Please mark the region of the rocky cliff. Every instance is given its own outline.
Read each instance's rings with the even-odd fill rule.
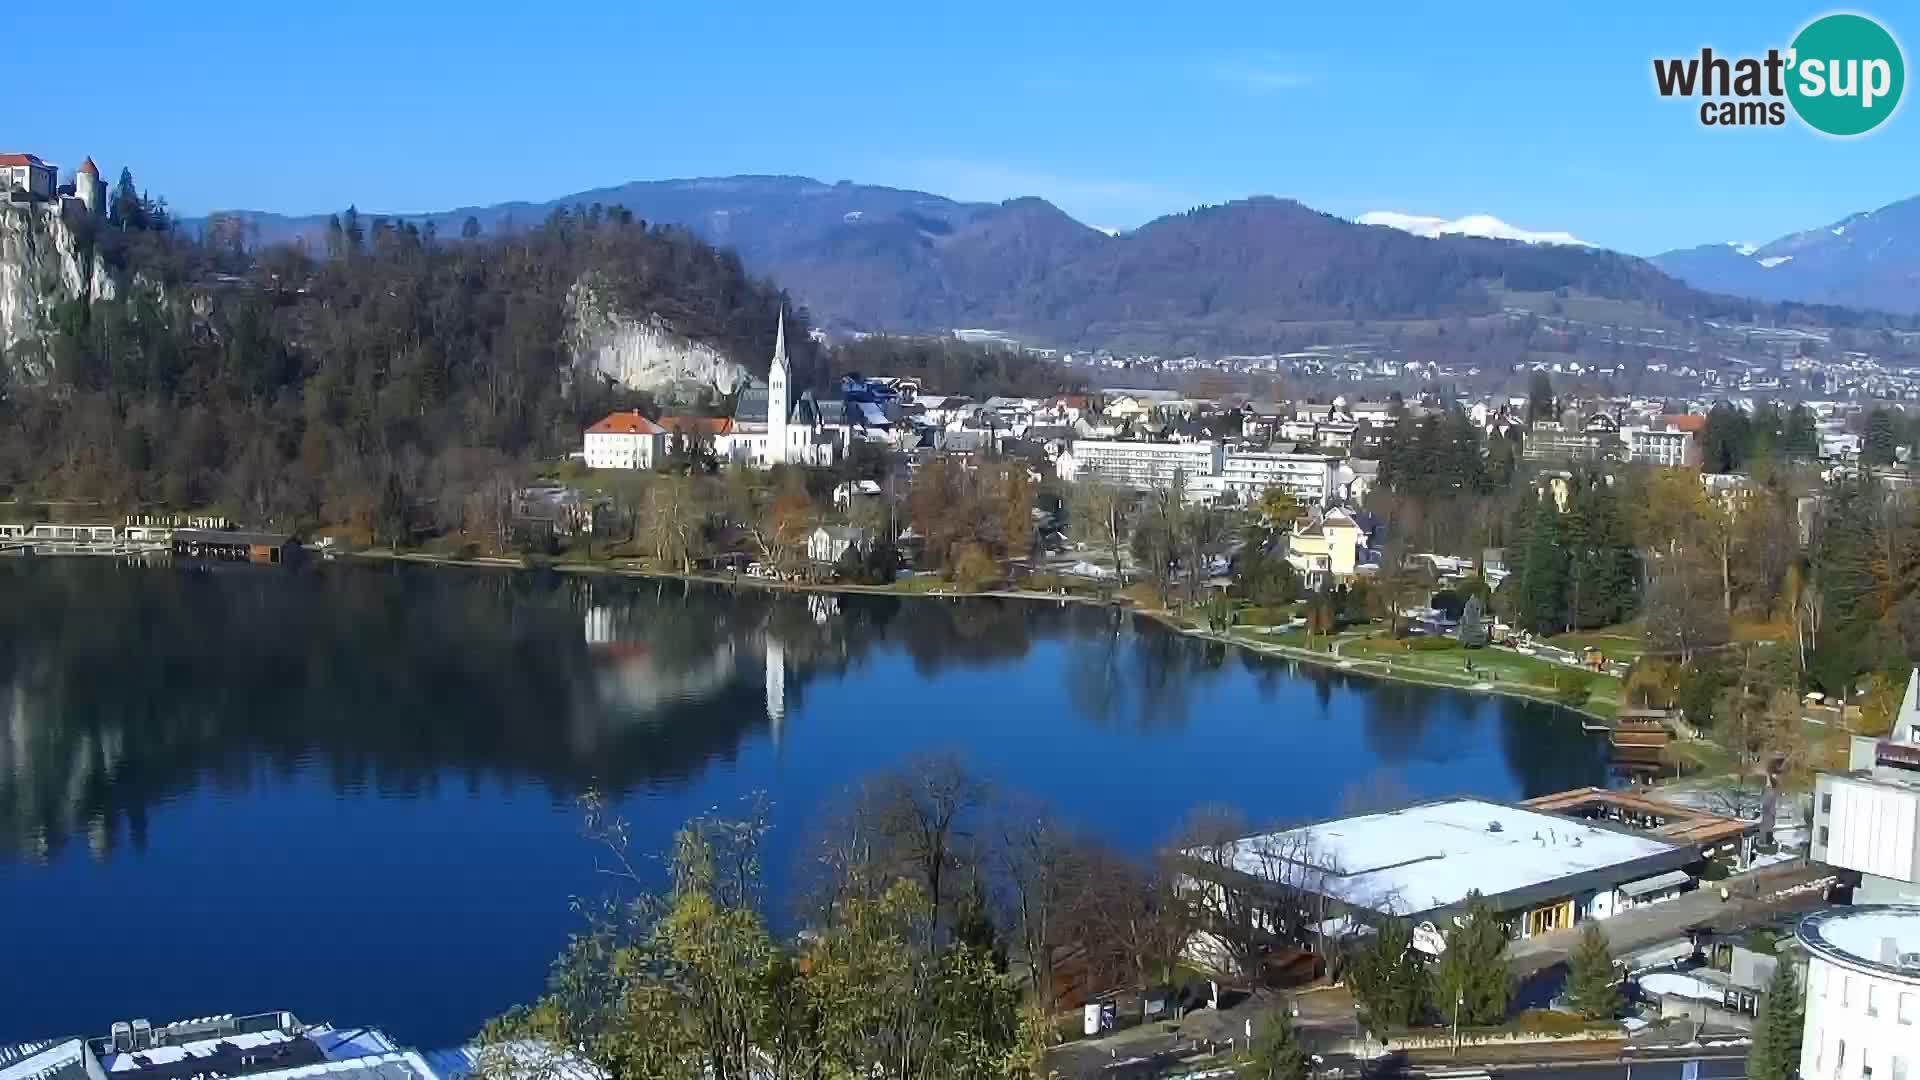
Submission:
[[[730,394],[750,377],[746,367],[712,347],[679,334],[659,315],[623,312],[611,299],[611,290],[591,278],[583,278],[568,291],[569,343],[575,364],[603,375],[628,388],[652,392],[663,397],[690,399],[708,387],[719,395]]]
[[[17,376],[38,381],[51,373],[47,346],[53,310],[64,301],[85,298],[113,299],[117,287],[98,255],[82,251],[75,229],[54,210],[38,206],[30,208],[11,207],[0,209],[0,350]]]

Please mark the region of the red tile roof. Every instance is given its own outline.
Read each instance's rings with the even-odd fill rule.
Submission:
[[[100,175],[98,169],[92,158],[89,155],[84,161],[77,171],[80,174],[93,176],[97,178]]]
[[[46,167],[47,163],[33,154],[13,153],[0,154],[0,167],[27,166]]]
[[[1670,414],[1663,417],[1667,429],[1672,430],[1699,433],[1704,431],[1707,420],[1706,416],[1699,414]]]
[[[658,424],[667,431],[687,435],[708,435],[717,436],[731,434],[735,423],[731,417],[684,416],[662,416]]]
[[[664,433],[661,427],[646,418],[637,411],[613,412],[587,429],[587,434],[620,434],[655,435]]]

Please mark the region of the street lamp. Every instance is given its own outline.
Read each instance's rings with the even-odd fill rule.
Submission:
[[[1464,990],[1456,990],[1456,996],[1452,1029],[1452,1057],[1457,1058],[1460,1044],[1459,1031],[1459,1018],[1460,1010],[1464,1000]]]

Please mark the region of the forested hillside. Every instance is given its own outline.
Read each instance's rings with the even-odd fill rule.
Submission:
[[[0,388],[0,483],[20,494],[65,500],[99,500],[109,508],[219,506],[252,522],[365,522],[398,512],[457,514],[462,498],[513,462],[576,450],[582,426],[616,405],[638,404],[597,377],[577,374],[564,348],[565,297],[582,274],[594,270],[627,310],[657,313],[677,329],[765,371],[781,296],[773,284],[749,276],[737,259],[677,228],[648,225],[622,210],[554,213],[543,225],[499,238],[450,239],[406,223],[341,214],[324,234],[324,258],[283,246],[249,253],[234,235],[217,230],[198,240],[170,228],[164,216],[120,215],[82,235],[132,284],[111,300],[70,300],[57,308],[45,352],[53,375],[44,381],[16,377]],[[788,340],[798,378],[811,383],[825,375],[803,311],[789,311]],[[9,354],[0,373],[46,369]]]

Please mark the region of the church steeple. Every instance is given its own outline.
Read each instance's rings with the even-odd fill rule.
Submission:
[[[789,421],[791,406],[791,371],[786,352],[784,329],[784,302],[782,302],[777,326],[775,347],[768,374],[768,436],[767,459],[770,464],[782,464],[793,460],[789,442]]]

